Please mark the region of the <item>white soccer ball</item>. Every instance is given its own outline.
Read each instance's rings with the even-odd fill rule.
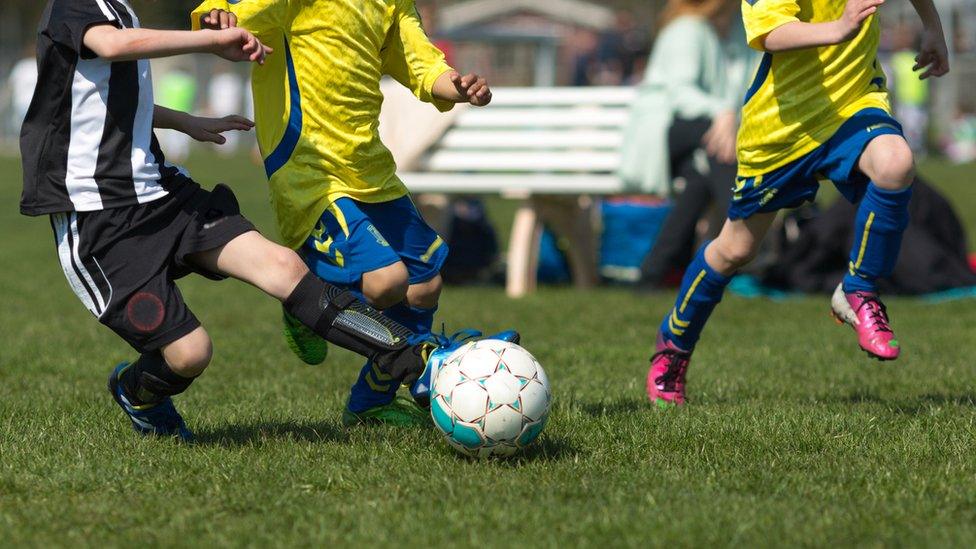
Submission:
[[[543,368],[529,352],[515,344],[499,340],[483,340],[466,344],[450,356],[436,373],[432,383],[431,400],[431,412],[436,426],[445,436],[450,445],[463,454],[474,457],[511,456],[537,439],[547,422],[551,398],[550,386]]]

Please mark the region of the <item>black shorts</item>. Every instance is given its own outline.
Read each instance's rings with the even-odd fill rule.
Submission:
[[[174,189],[169,196],[147,204],[90,212],[74,212],[51,215],[61,265],[72,290],[99,321],[113,330],[140,353],[154,351],[183,337],[199,327],[200,323],[186,305],[175,281],[194,272],[215,280],[225,278],[216,273],[208,272],[187,262],[188,255],[221,247],[241,235],[256,229],[241,214],[236,197],[228,187],[219,184],[213,191],[205,190],[188,178],[179,175],[166,188]]]

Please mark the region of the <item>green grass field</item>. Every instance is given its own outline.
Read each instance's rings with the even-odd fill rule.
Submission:
[[[0,160],[0,235],[0,451],[0,546],[328,546],[609,546],[944,546],[976,545],[976,309],[972,301],[935,305],[895,298],[889,304],[907,354],[901,362],[881,366],[857,351],[852,334],[829,321],[824,297],[778,303],[729,297],[706,332],[690,376],[693,406],[661,413],[644,402],[643,385],[651,337],[672,296],[636,297],[628,291],[548,289],[521,301],[509,301],[500,289],[447,289],[440,318],[450,327],[521,328],[527,346],[547,368],[556,394],[552,418],[540,444],[518,460],[476,463],[455,456],[431,429],[340,428],[340,411],[360,361],[337,351],[323,367],[305,367],[289,354],[279,333],[277,304],[242,284],[188,279],[182,285],[188,300],[217,342],[213,368],[178,402],[200,442],[190,447],[135,436],[103,387],[110,366],[134,353],[91,318],[69,290],[58,265],[47,220],[21,218],[16,210],[20,189],[18,161]],[[260,170],[200,157],[190,165],[201,182],[232,181],[248,214],[271,233],[270,217]],[[970,179],[974,167],[925,166],[954,198],[972,230],[976,229],[976,189]]]

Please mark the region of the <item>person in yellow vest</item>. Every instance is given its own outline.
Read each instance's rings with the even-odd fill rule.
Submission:
[[[377,309],[419,334],[430,334],[442,287],[440,271],[449,251],[444,241],[421,217],[397,174],[393,156],[380,140],[378,128],[382,101],[380,81],[387,74],[412,91],[417,98],[445,112],[459,102],[484,107],[493,98],[486,80],[475,74],[461,75],[446,63],[444,55],[428,38],[413,0],[383,0],[377,1],[205,0],[191,14],[193,26],[218,29],[241,26],[281,52],[252,74],[257,135],[270,184],[271,200],[284,245],[299,250],[312,270],[326,281],[358,293]],[[429,421],[424,383],[413,386],[413,400],[395,397],[401,381],[384,376],[375,365],[367,363],[354,386],[342,420],[348,425],[376,421],[405,424]],[[306,363],[317,364],[326,360],[326,342],[285,313],[285,334],[290,347]],[[518,338],[512,331],[504,337]]]
[[[929,82],[918,79],[914,70],[916,53],[914,48],[917,34],[913,26],[903,25],[894,31],[893,44],[894,51],[888,61],[888,68],[892,77],[892,95],[895,113],[904,130],[905,138],[916,155],[925,155],[927,148],[927,133],[929,121],[928,105],[929,97]]]

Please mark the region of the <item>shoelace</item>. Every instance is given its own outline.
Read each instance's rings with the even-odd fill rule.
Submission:
[[[886,311],[886,306],[875,296],[862,294],[856,294],[863,299],[858,311],[862,308],[869,307],[870,317],[874,322],[876,329],[881,332],[893,333],[888,323],[888,319]]]
[[[654,358],[658,356],[663,356],[668,359],[666,372],[655,380],[656,384],[663,385],[665,390],[671,392],[676,391],[676,382],[682,379],[685,372],[690,361],[688,357],[674,350],[667,349],[656,354]]]
[[[458,343],[462,343],[475,338],[480,337],[484,334],[478,330],[468,329],[458,331],[449,336],[447,335],[445,326],[442,324],[441,334],[432,333],[431,336],[440,348],[448,347]]]

